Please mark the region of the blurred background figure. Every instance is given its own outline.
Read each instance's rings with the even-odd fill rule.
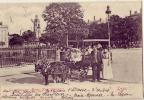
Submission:
[[[56,52],[56,61],[60,61],[60,55],[61,49],[57,47]]]
[[[99,43],[98,42],[97,48],[102,48],[102,45]]]
[[[92,54],[91,53],[93,50],[91,46],[88,46],[88,50],[87,48],[88,54]]]

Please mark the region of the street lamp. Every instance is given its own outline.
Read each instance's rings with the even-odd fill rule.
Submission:
[[[111,11],[109,6],[107,6],[107,9],[105,13],[107,14],[107,18],[108,28],[108,37],[109,41],[108,46],[108,50],[110,51],[111,44],[110,43],[110,27],[109,22]]]
[[[40,52],[41,54],[40,47],[40,38],[39,40],[40,36],[40,25],[39,23],[37,27],[38,35],[38,59],[40,59]]]

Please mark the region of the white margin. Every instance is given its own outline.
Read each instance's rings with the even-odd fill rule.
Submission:
[[[137,1],[138,2],[143,0],[0,0],[0,3],[41,3],[46,2],[44,3],[49,2],[106,2],[113,1],[120,2],[118,1],[122,2],[120,1],[124,2],[126,1],[127,3],[127,1],[134,2],[132,1]]]

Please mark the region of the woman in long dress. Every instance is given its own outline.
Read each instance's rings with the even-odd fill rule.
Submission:
[[[111,60],[110,62],[111,58],[110,60],[110,54],[107,49],[104,49],[103,54],[103,60],[102,58],[103,64],[103,78],[106,79],[112,79],[113,77],[113,75],[111,65]]]

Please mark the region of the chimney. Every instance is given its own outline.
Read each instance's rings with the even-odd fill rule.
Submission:
[[[132,12],[130,9],[130,15],[131,17],[131,12]]]
[[[137,14],[137,11],[135,11],[134,14]]]
[[[101,24],[102,19],[100,17],[99,21]]]
[[[89,23],[89,18],[88,20],[88,25]]]
[[[94,22],[95,20],[95,15],[94,17]]]
[[[1,23],[0,21],[0,25],[3,25],[2,21]]]

